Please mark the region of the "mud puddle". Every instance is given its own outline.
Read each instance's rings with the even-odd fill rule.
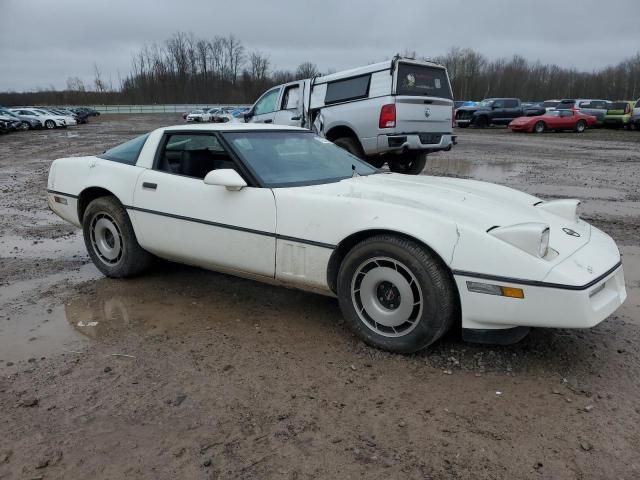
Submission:
[[[426,167],[423,173],[427,175],[442,176],[451,176],[464,178],[468,178],[499,183],[503,183],[512,177],[518,176],[524,172],[525,168],[523,165],[512,162],[489,162],[477,163],[467,159],[459,158],[452,159],[446,156],[437,156],[429,155],[427,159]]]

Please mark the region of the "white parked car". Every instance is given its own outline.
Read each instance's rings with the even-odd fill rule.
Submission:
[[[48,204],[57,215],[83,229],[86,246],[95,265],[108,277],[126,277],[142,273],[156,257],[336,296],[351,328],[367,343],[394,352],[412,352],[430,345],[456,324],[462,326],[464,339],[482,342],[514,342],[526,335],[529,327],[591,328],[613,313],[627,298],[619,249],[608,235],[578,218],[576,200],[546,201],[506,187],[477,181],[382,172],[308,130],[292,127],[246,124],[209,124],[160,128],[96,156],[55,159],[48,177]]]
[[[63,117],[33,108],[16,107],[9,110],[19,115],[34,118],[40,121],[44,128],[50,129],[59,128],[63,128],[67,126],[65,119]]]
[[[210,122],[212,118],[213,114],[209,109],[205,110],[199,109],[193,111],[187,115],[186,120],[188,122]]]
[[[73,126],[77,125],[77,121],[75,117],[44,108],[34,108],[34,111],[46,115],[52,115],[64,119],[66,126]]]

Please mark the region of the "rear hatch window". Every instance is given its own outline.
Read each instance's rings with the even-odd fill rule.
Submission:
[[[608,110],[607,111],[608,113],[619,114],[626,114],[628,111],[628,103],[626,102],[612,102],[609,106]]]
[[[446,70],[442,68],[404,63],[398,63],[396,95],[424,96],[453,99],[452,93],[450,88]]]
[[[576,102],[575,100],[563,100],[555,107],[558,109],[572,109],[574,106]]]

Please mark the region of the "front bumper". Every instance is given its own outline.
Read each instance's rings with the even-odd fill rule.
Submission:
[[[449,133],[415,132],[413,133],[405,133],[378,135],[377,143],[379,152],[403,151],[406,150],[429,152],[445,150],[450,150],[452,146],[456,144],[456,140],[457,136]]]
[[[591,328],[603,321],[624,303],[627,295],[625,285],[623,267],[620,265],[587,287],[559,286],[555,287],[515,284],[524,290],[524,298],[520,299],[469,292],[467,286],[467,282],[484,282],[506,287],[515,286],[513,282],[478,279],[474,276],[458,275],[454,277],[460,294],[462,313],[462,327],[466,329],[504,329],[518,327],[575,328]]]

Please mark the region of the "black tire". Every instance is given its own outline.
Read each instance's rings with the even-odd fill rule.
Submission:
[[[401,155],[394,155],[395,158],[388,160],[389,169],[393,172],[410,175],[418,175],[425,169],[427,155],[419,153],[406,153]]]
[[[365,158],[364,152],[358,140],[352,137],[342,137],[335,139],[333,143],[346,150],[350,153],[361,159]]]
[[[469,124],[465,124],[467,123],[463,124],[456,124],[457,128],[468,128]]]
[[[123,278],[137,275],[149,268],[153,260],[153,256],[140,247],[126,211],[119,201],[113,196],[106,196],[95,199],[87,207],[82,218],[85,245],[94,264],[105,276],[113,278]]]
[[[544,133],[546,130],[546,126],[545,122],[541,121],[537,121],[535,125],[534,124],[533,133]]]
[[[45,128],[48,129],[55,129],[56,127],[56,125],[54,121],[52,120],[46,120],[44,124]]]
[[[481,116],[477,117],[473,125],[477,128],[483,129],[489,126],[489,122],[487,117],[485,116]]]
[[[574,129],[574,131],[577,133],[582,133],[586,130],[587,126],[585,121],[584,120],[580,120],[575,124]]]
[[[368,163],[376,168],[382,168],[387,161],[387,157],[386,159],[384,155],[380,155],[376,156],[368,157],[365,159]]]
[[[451,274],[435,254],[413,241],[389,234],[382,234],[364,240],[351,249],[342,262],[338,275],[337,292],[341,310],[350,328],[366,343],[377,348],[398,353],[412,353],[424,348],[441,338],[459,319],[458,297]],[[393,315],[403,313],[401,309],[410,308],[412,323],[407,321],[394,327],[375,322],[363,305],[364,297],[361,290],[367,290],[369,301],[374,302],[388,314]],[[382,306],[382,299],[389,300],[387,294],[395,288],[398,293],[403,279],[413,279],[410,295],[398,294],[395,298],[398,303],[389,310]],[[397,288],[392,283],[384,280],[377,284],[375,278],[384,278],[386,274],[392,279],[399,278],[399,284]],[[364,274],[359,272],[372,264],[372,258],[380,265],[370,269]],[[385,266],[385,262],[394,264],[393,270],[389,265]],[[415,302],[418,297],[421,303],[418,307]],[[386,293],[380,289],[388,288]],[[383,295],[378,302],[378,295]],[[408,307],[403,302],[410,302]],[[367,278],[371,274],[374,278]]]

